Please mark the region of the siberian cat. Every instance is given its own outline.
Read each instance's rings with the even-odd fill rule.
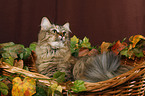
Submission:
[[[67,78],[71,78],[72,76],[71,69],[71,64],[69,62],[70,56],[71,58],[70,44],[69,33],[71,32],[69,27],[69,23],[66,23],[62,26],[57,25],[53,24],[51,24],[49,20],[45,17],[43,17],[41,23],[41,29],[38,35],[38,43],[36,47],[36,56],[37,54],[36,66],[38,70],[39,73],[45,75],[49,77],[52,77],[55,72],[59,70],[59,71],[67,73],[66,74]]]
[[[121,59],[120,56],[117,55],[112,52],[109,52],[105,53],[104,51],[104,53],[93,56],[86,57],[82,57],[81,59],[77,61],[73,69],[73,74],[75,79],[82,80],[88,82],[97,82],[107,80],[114,77],[124,73],[132,69],[134,67],[123,64],[119,64],[121,63],[120,60]]]
[[[83,57],[76,60],[76,62],[73,68],[72,69],[72,65],[70,61],[72,59],[71,57],[70,44],[69,33],[71,32],[69,27],[69,23],[64,24],[63,26],[52,24],[50,22],[46,17],[43,17],[41,23],[41,29],[38,35],[38,42],[36,48],[36,56],[37,54],[36,66],[38,70],[39,73],[45,75],[49,77],[52,77],[55,72],[59,70],[59,71],[67,73],[66,74],[66,79],[69,80],[73,77],[76,79],[82,80],[90,82],[96,82],[106,80],[110,78],[112,78],[125,72],[126,72],[133,68],[132,67],[123,65],[120,64],[120,58],[121,57],[117,56],[111,52],[105,53],[99,55]],[[73,75],[71,71],[71,70],[73,69]]]

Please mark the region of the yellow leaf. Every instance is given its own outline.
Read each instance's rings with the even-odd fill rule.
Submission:
[[[89,41],[90,40],[86,37],[84,37],[83,40],[84,43],[88,43]]]
[[[62,87],[60,85],[55,89],[62,93]]]
[[[73,42],[78,43],[79,41],[79,40],[75,35],[71,38],[71,42]]]
[[[129,41],[133,43],[132,46],[132,48],[134,48],[138,42],[142,39],[145,39],[145,37],[141,35],[134,35],[136,36],[131,36],[129,39]]]
[[[133,48],[132,45],[133,44],[130,44],[128,50],[131,50]]]
[[[108,47],[109,47],[111,43],[106,42],[102,42],[101,47],[101,53],[106,52],[108,51]]]
[[[12,91],[12,96],[24,96],[24,90],[22,90],[22,85],[19,85],[23,83],[22,82],[20,77],[15,77],[17,78],[14,78],[12,82],[13,86]]]
[[[54,92],[58,86],[58,84],[57,83],[53,83],[55,84],[51,85],[52,96],[54,96]]]
[[[12,91],[12,96],[31,96],[36,93],[36,83],[34,79],[29,77],[25,77],[23,81],[22,81],[20,77],[17,77],[13,79],[12,82],[13,86]]]
[[[131,42],[133,41],[133,37],[135,36],[131,36],[129,39],[130,43]]]
[[[54,89],[55,91],[58,86],[57,82],[56,84],[55,82],[52,86],[51,84],[51,88],[53,91]]]
[[[25,94],[24,92],[25,96],[31,96],[36,93],[36,83],[34,79],[29,77],[25,77],[23,81],[24,85],[24,86],[26,89],[25,90]]]
[[[54,96],[54,91],[56,90],[62,93],[62,88],[59,84],[59,87],[57,83],[53,83],[55,84],[51,85],[52,96]]]

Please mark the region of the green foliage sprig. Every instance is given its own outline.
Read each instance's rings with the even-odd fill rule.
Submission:
[[[71,39],[70,46],[71,52],[73,56],[78,56],[79,49],[82,48],[88,48],[88,49],[92,48],[91,45],[91,43],[90,43],[88,38],[86,37],[83,38],[83,40],[81,40],[74,35]]]
[[[25,46],[21,44],[16,44],[12,42],[7,42],[9,43],[4,43],[0,44],[0,55],[4,62],[9,63],[11,65],[13,65],[14,59],[23,59],[23,60],[28,58],[31,54],[31,51],[34,50],[35,50],[36,44],[35,43],[29,44],[31,45],[27,48],[23,47]]]

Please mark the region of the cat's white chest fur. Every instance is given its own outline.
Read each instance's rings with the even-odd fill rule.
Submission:
[[[50,44],[52,48],[57,49],[55,48],[60,48],[64,47],[64,46],[63,42],[59,41],[61,42],[56,41],[58,42],[52,42],[48,43]]]

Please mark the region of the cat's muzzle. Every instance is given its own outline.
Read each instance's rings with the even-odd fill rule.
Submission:
[[[64,46],[63,42],[51,42],[50,44],[53,50],[54,49],[58,49],[64,47]]]

